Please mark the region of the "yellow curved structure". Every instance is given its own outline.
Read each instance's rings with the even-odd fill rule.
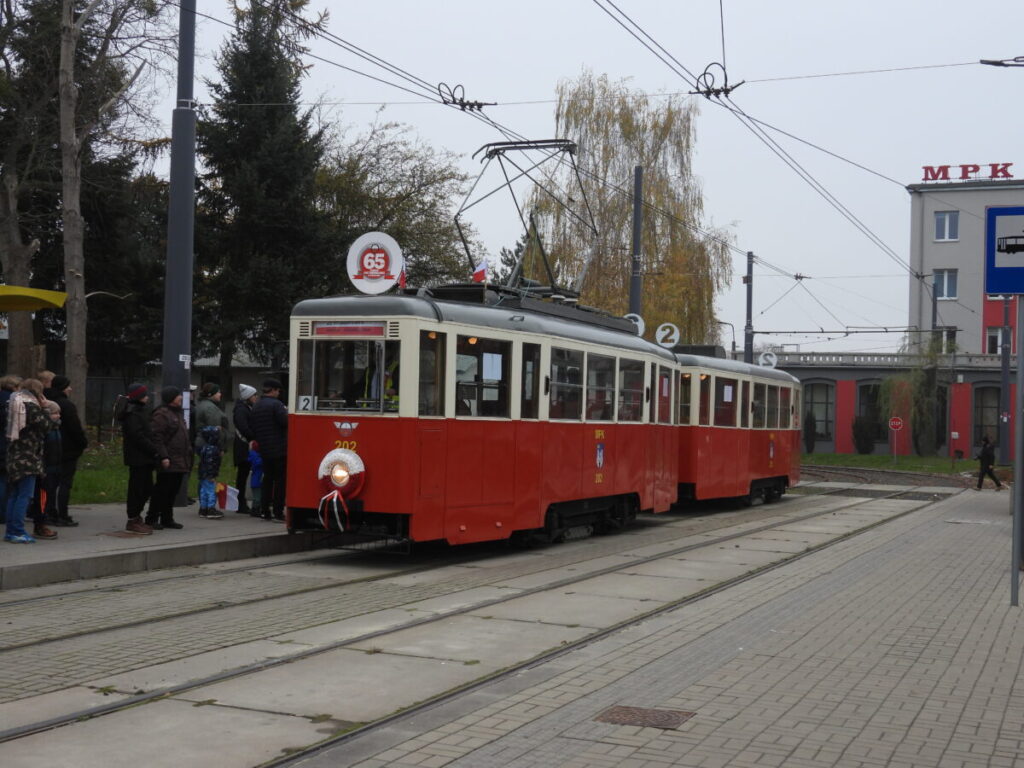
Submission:
[[[34,311],[42,309],[57,309],[62,308],[68,295],[64,292],[9,285],[0,285],[0,312],[21,311]]]

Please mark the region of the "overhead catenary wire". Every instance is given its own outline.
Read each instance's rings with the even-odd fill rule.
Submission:
[[[410,87],[381,78],[318,55],[307,52],[309,57],[378,82],[424,98],[424,103],[452,106],[438,99],[434,93],[434,86],[423,79],[378,57],[332,33],[310,27],[312,33],[371,63],[384,69],[389,73],[409,83]],[[642,201],[645,208],[652,212],[670,219],[704,237],[721,244],[737,254],[744,255],[747,252],[732,243],[686,221],[679,219],[669,212],[665,211],[654,205]],[[523,138],[520,134],[502,125],[488,116],[475,114],[473,116],[492,126],[507,138]],[[611,189],[629,198],[633,197],[632,192],[598,177],[582,168],[582,173]],[[762,260],[761,263],[787,277],[795,276]],[[198,14],[230,27],[234,25],[206,14]],[[848,162],[852,162],[808,142],[804,142],[811,146]],[[792,135],[766,124],[769,129],[779,131],[791,137]],[[662,56],[657,57],[669,64]],[[799,141],[804,141],[797,137],[793,137]],[[809,294],[817,301],[806,287]],[[755,119],[747,115],[750,120]]]
[[[726,95],[734,108],[733,114],[740,118],[741,122],[811,186],[818,193],[896,263],[914,277],[918,277],[904,260],[851,212],[779,145],[755,124],[743,118],[749,117]],[[696,79],[694,75],[637,23],[611,0],[591,0],[604,12],[688,84],[693,85]],[[603,3],[615,9],[621,18],[610,12]]]

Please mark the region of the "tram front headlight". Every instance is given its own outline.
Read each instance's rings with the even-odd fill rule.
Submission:
[[[363,460],[356,452],[346,449],[336,449],[328,452],[321,460],[318,471],[318,475],[325,492],[338,491],[348,498],[352,498],[359,494],[365,481],[365,466]]]
[[[351,478],[351,474],[347,466],[343,462],[338,462],[331,465],[329,477],[333,485],[340,489],[348,485]]]

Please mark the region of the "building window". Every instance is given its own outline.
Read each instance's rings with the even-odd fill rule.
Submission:
[[[1001,354],[1001,349],[1000,345],[1003,326],[994,326],[986,329],[985,354]],[[1010,335],[1012,341],[1012,331]]]
[[[999,414],[1000,388],[996,386],[979,386],[974,389],[974,430],[973,441],[974,445],[980,445],[982,437],[986,435],[993,441],[998,441],[999,425],[998,419]]]
[[[939,352],[942,354],[952,354],[956,352],[956,337],[957,329],[953,327],[940,327],[936,329],[939,333]]]
[[[959,239],[958,226],[959,211],[941,211],[935,213],[935,241],[955,241]]]
[[[944,299],[953,300],[957,299],[957,269],[938,269],[934,271],[934,280],[933,287],[936,299]]]
[[[813,416],[815,424],[815,435],[817,439],[828,440],[833,440],[834,410],[834,385],[823,383],[806,384],[804,390],[805,405],[808,417]]]

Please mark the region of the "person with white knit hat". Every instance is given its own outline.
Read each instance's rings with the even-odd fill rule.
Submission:
[[[252,386],[245,384],[239,384],[239,398],[235,403],[233,413],[233,421],[235,430],[234,447],[234,462],[236,466],[236,487],[238,491],[238,513],[259,516],[259,509],[250,509],[246,496],[247,483],[251,467],[249,460],[249,451],[252,435],[249,425],[249,417],[257,398],[257,390]]]

